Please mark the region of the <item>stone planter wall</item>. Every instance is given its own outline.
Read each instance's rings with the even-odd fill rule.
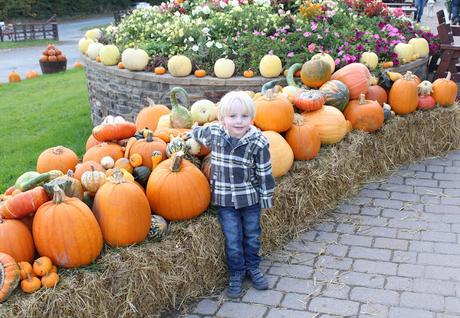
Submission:
[[[249,78],[239,77],[234,77],[227,79],[223,79],[207,76],[203,78],[198,78],[191,76],[181,78],[173,77],[169,74],[159,75],[149,72],[134,72],[119,69],[115,66],[108,67],[82,56],[85,66],[93,126],[99,124],[106,115],[119,115],[130,121],[134,121],[139,111],[148,104],[147,97],[151,98],[154,102],[159,104],[170,105],[169,94],[170,89],[176,86],[181,86],[189,93],[191,102],[205,98],[216,102],[226,93],[232,90],[245,90],[260,91],[261,86],[272,79],[260,77]],[[424,80],[427,76],[428,70],[427,66],[428,58],[423,58],[390,70],[405,73],[408,69]]]

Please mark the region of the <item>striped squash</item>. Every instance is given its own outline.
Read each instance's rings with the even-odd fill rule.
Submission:
[[[342,82],[338,80],[330,80],[322,85],[319,89],[323,94],[325,98],[325,104],[331,106],[335,107],[341,111],[343,111],[350,99],[350,95],[348,87]]]
[[[314,88],[319,88],[323,84],[328,81],[331,77],[331,70],[330,65],[326,62],[322,60],[311,60],[304,63],[301,69],[301,80],[306,86]]]

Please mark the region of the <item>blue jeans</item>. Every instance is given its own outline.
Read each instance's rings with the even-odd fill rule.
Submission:
[[[232,207],[218,207],[218,217],[225,239],[225,250],[227,267],[230,274],[236,272],[244,271],[249,268],[258,268],[260,263],[260,258],[259,254],[261,229],[260,224],[260,204],[256,204],[245,208],[236,209]]]
[[[426,4],[427,0],[415,0],[415,5],[417,10],[415,14],[415,18],[417,22],[420,22],[422,15],[423,15],[424,7]]]
[[[459,21],[459,5],[452,3],[451,14],[451,24],[458,23]]]

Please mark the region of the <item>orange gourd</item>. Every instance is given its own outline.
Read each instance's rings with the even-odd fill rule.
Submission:
[[[7,254],[0,252],[0,303],[6,300],[18,285],[20,280],[20,271],[18,266],[14,258]]]
[[[418,102],[418,90],[417,83],[411,72],[408,71],[404,76],[404,77],[394,82],[390,90],[388,100],[392,110],[397,114],[401,115],[410,113],[416,110]]]
[[[84,66],[81,62],[77,61],[76,61],[73,66],[75,68],[84,68]]]
[[[318,131],[315,126],[304,122],[303,117],[299,114],[295,114],[294,118],[294,122],[292,126],[286,133],[285,137],[294,154],[294,160],[310,160],[316,157],[320,149],[321,143],[320,136]]]
[[[373,132],[381,128],[383,124],[384,120],[384,112],[382,106],[376,101],[366,100],[364,94],[360,94],[359,100],[351,100],[348,104],[343,113],[346,119],[351,122],[353,128],[367,132]]]
[[[210,202],[211,194],[209,182],[200,170],[193,164],[186,160],[183,160],[184,153],[180,150],[172,157],[160,163],[152,172],[148,181],[146,194],[151,208],[155,213],[163,216],[166,220],[175,221],[190,219],[202,214],[207,208]]]
[[[261,96],[255,100],[256,112],[254,120],[254,124],[262,130],[270,130],[278,132],[283,132],[288,130],[291,126],[293,121],[294,111],[293,107],[288,98],[283,95],[274,93],[273,91],[269,89],[266,94]]]
[[[27,277],[21,281],[21,290],[26,293],[33,293],[40,289],[41,287],[41,281],[38,277],[27,274]]]
[[[92,160],[88,160],[80,164],[78,164],[73,175],[74,178],[80,181],[81,181],[81,177],[85,171],[92,171],[93,167],[95,169],[93,170],[104,172],[105,170],[100,163]]]
[[[251,78],[254,77],[254,71],[250,70],[246,70],[243,72],[243,76],[247,78]]]
[[[49,257],[53,263],[59,266],[70,268],[87,265],[94,261],[101,252],[103,244],[102,234],[96,219],[90,209],[80,200],[76,198],[67,198],[61,188],[55,187],[55,191],[53,200],[41,206],[35,215],[33,226],[33,236],[38,253]]]
[[[195,78],[196,77],[200,78],[206,76],[206,70],[202,69],[198,69],[194,71]]]
[[[99,141],[108,141],[119,140],[129,138],[133,136],[136,132],[136,125],[131,122],[125,121],[123,122],[103,123],[93,128],[92,133],[95,139]]]
[[[451,80],[451,74],[452,73],[448,72],[446,78],[440,78],[435,80],[432,85],[433,92],[432,95],[438,105],[445,107],[451,106],[454,104],[457,97],[458,88],[456,83]]]
[[[344,83],[348,87],[350,94],[350,99],[357,99],[361,93],[366,93],[369,87],[369,80],[371,75],[368,69],[364,64],[360,63],[352,63],[343,67],[332,74],[331,79],[334,80],[338,80]]]
[[[82,161],[85,162],[90,160],[95,161],[99,163],[104,156],[110,156],[115,161],[120,158],[121,158],[125,155],[121,146],[115,143],[109,143],[104,142],[94,146],[88,149],[84,155]]]
[[[16,71],[12,71],[8,73],[8,79],[9,83],[19,82],[21,81],[21,77],[20,77],[19,73],[15,72]]]
[[[59,276],[58,274],[53,272],[50,272],[41,278],[41,283],[43,287],[48,288],[52,288],[56,286],[58,284],[59,280]]]
[[[18,220],[6,219],[0,219],[0,252],[8,254],[14,258],[18,262],[26,261],[27,262],[32,262],[33,260],[35,249],[33,239],[30,231],[25,224]]]
[[[158,75],[162,75],[166,73],[166,68],[161,66],[157,67],[154,68],[154,73]]]
[[[127,246],[133,244],[142,242],[148,235],[151,223],[151,213],[149,203],[146,196],[139,186],[123,178],[123,173],[119,170],[115,170],[113,176],[100,188],[96,194],[93,205],[93,211],[101,229],[103,237],[106,243],[113,247]]]
[[[20,261],[22,262],[18,262],[18,264],[20,271],[20,276],[22,280],[27,279],[28,275],[35,276],[35,272],[34,274],[32,264],[26,261]]]
[[[319,91],[315,90],[307,90],[299,89],[295,95],[293,101],[294,105],[299,109],[305,111],[312,111],[322,108],[325,103],[325,98],[323,94]]]
[[[53,265],[51,260],[48,256],[43,256],[38,258],[33,262],[33,270],[35,275],[40,276],[40,277],[45,275],[51,270]]]
[[[35,212],[40,206],[49,200],[48,196],[46,192],[43,187],[39,186],[27,191],[18,193],[7,200],[7,201],[0,203],[0,217],[8,219],[13,219],[22,218],[26,216],[31,213]]]
[[[74,170],[79,161],[78,157],[74,151],[68,148],[61,146],[57,146],[55,147],[49,148],[42,152],[39,156],[37,160],[36,168],[37,172],[43,173],[52,170],[58,170],[66,174],[70,170]]]
[[[151,156],[153,151],[157,150],[161,152],[163,156],[163,160],[166,159],[166,142],[159,138],[152,136],[154,135],[149,131],[147,138],[137,140],[131,145],[130,149],[127,149],[127,153],[128,157],[132,154],[136,153],[141,155],[142,159],[142,164],[148,167],[152,167],[152,163]]]
[[[150,98],[147,98],[149,105],[141,110],[137,116],[135,121],[136,129],[139,130],[146,128],[151,129],[149,130],[155,131],[160,117],[166,115],[170,113],[170,109],[164,105],[159,104],[155,104]]]
[[[26,80],[27,79],[31,79],[39,76],[38,72],[37,72],[33,70],[29,70],[31,71],[27,71],[25,75]]]

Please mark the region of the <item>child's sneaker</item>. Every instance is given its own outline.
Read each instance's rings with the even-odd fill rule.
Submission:
[[[237,298],[241,297],[242,293],[242,289],[244,278],[244,272],[235,272],[230,274],[228,287],[226,293],[229,298]]]
[[[248,271],[247,271],[252,282],[253,287],[256,289],[260,290],[264,290],[268,289],[268,280],[260,270],[259,268],[254,268],[252,269],[248,269]]]

